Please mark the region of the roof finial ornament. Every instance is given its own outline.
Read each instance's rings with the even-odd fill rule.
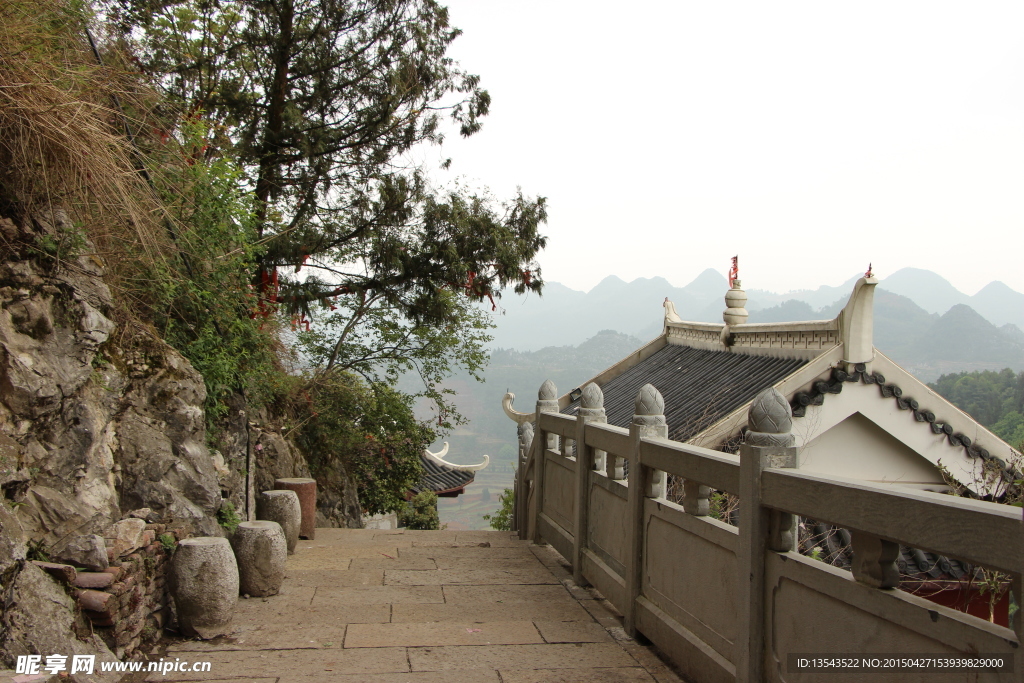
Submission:
[[[682,322],[681,318],[678,314],[672,301],[667,297],[663,301],[663,306],[665,309],[665,322]]]
[[[748,317],[748,313],[745,308],[747,297],[745,292],[741,287],[741,282],[738,278],[738,256],[733,256],[732,265],[729,271],[729,283],[730,287],[725,297],[726,309],[723,313],[724,322],[729,326],[746,323]],[[723,329],[723,342],[726,337],[726,331]]]
[[[866,278],[872,278],[873,276],[872,263],[869,262],[869,266],[864,276]]]

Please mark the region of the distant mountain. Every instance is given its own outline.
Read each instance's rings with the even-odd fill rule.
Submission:
[[[928,381],[945,372],[979,369],[1024,368],[1024,295],[996,281],[970,297],[956,290],[947,280],[929,271],[907,267],[882,280],[875,294],[875,346]],[[522,352],[580,344],[609,329],[647,341],[660,333],[663,321],[662,301],[668,296],[682,319],[720,323],[727,283],[725,276],[709,268],[684,287],[674,287],[664,277],[641,278],[628,283],[611,275],[587,293],[574,291],[558,283],[547,283],[543,297],[519,301],[512,297],[505,298],[506,313],[498,319],[492,348],[515,349]],[[748,290],[749,322],[774,322],[834,318],[847,302],[858,274],[842,285],[777,294],[760,290]]]
[[[1024,370],[1024,343],[996,327],[967,305],[959,304],[954,306],[925,329],[920,331],[911,349],[913,359],[908,358],[908,364],[918,368],[928,368],[941,374],[948,372],[968,370],[996,370],[1008,367],[1014,370]]]
[[[933,313],[943,314],[955,305],[969,303],[970,298],[958,290],[945,279],[931,271],[914,268],[904,268],[882,279],[879,286],[889,291],[909,298],[926,311]]]
[[[750,312],[748,323],[762,323],[785,322],[797,320],[811,320],[819,318],[818,312],[807,303],[795,299],[791,299],[775,306]]]
[[[970,306],[983,316],[996,325],[1013,324],[1024,330],[1024,294],[1014,291],[1000,281],[993,281],[984,287],[976,294],[970,298]]]

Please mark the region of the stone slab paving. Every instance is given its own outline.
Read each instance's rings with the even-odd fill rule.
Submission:
[[[210,673],[150,674],[146,681],[206,681],[210,683],[322,683],[332,682],[399,683],[607,683],[622,681],[677,683],[681,681],[653,650],[625,637],[621,617],[595,590],[576,587],[564,561],[549,548],[536,546],[505,532],[397,531],[318,529],[315,542],[300,540],[296,553],[288,558],[288,574],[279,596],[239,599],[232,634],[209,641],[170,641],[163,658],[211,662]]]

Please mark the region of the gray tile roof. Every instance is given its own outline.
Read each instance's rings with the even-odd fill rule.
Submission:
[[[805,365],[808,361],[731,353],[726,351],[712,351],[677,345],[668,345],[602,386],[608,423],[627,428],[634,413],[634,401],[641,387],[649,382],[662,393],[671,440],[686,441],[754,398],[758,392],[775,384]],[[562,410],[564,414],[575,415],[579,407],[579,398]]]
[[[439,494],[457,491],[473,482],[475,478],[475,471],[464,471],[447,468],[421,455],[420,460],[423,470],[423,474],[418,482],[411,489],[414,495],[423,491],[431,491]]]

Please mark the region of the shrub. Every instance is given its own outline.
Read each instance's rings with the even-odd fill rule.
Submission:
[[[497,511],[493,514],[487,514],[483,515],[483,519],[488,521],[491,528],[500,531],[512,531],[512,518],[514,498],[514,493],[513,489],[505,489],[499,499],[500,505]]]
[[[405,508],[398,511],[398,520],[408,528],[414,530],[440,530],[439,514],[437,508],[437,495],[429,491],[425,491],[414,496]]]

